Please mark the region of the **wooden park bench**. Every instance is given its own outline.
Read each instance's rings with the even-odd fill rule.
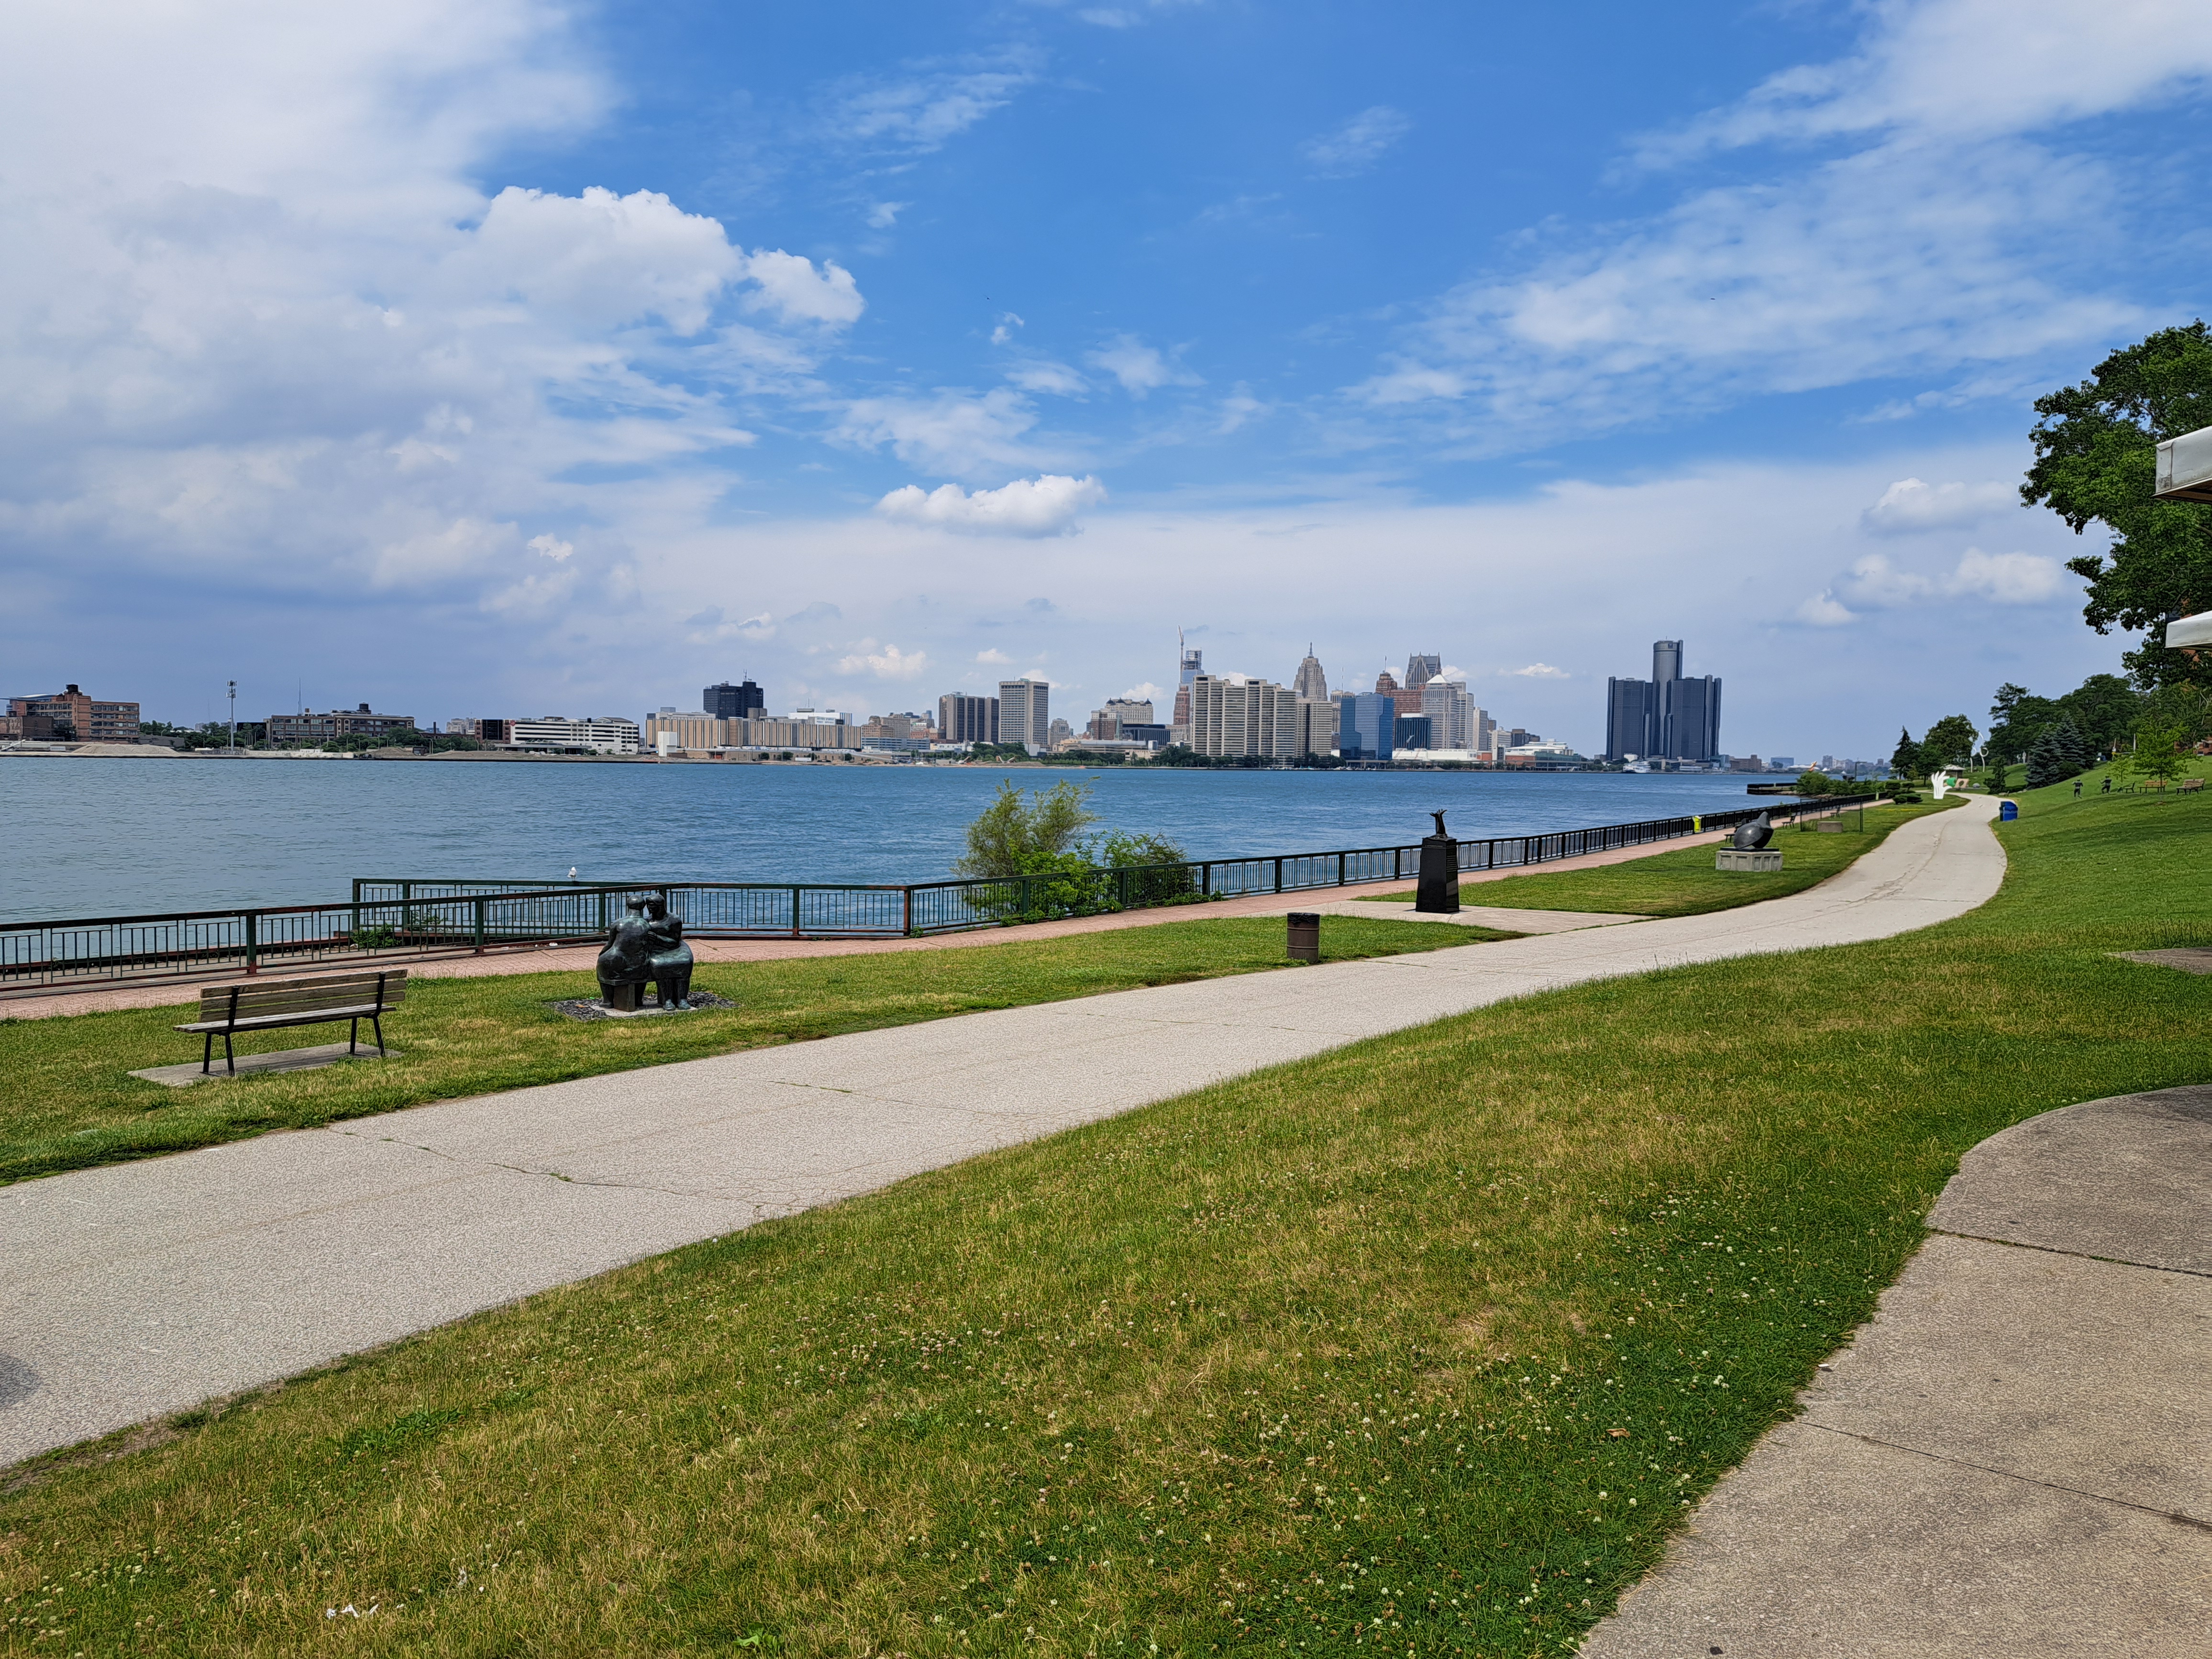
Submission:
[[[2181,793],[2202,792],[2205,780],[2202,777],[2191,777],[2180,781],[2178,789]]]
[[[385,1054],[380,1017],[404,1000],[405,968],[338,975],[269,980],[257,979],[204,987],[199,1020],[173,1027],[180,1032],[204,1035],[203,1073],[211,1071],[212,1042],[218,1034],[224,1038],[228,1071],[236,1074],[232,1038],[238,1034],[325,1023],[350,1022],[349,1053],[357,1052],[358,1026],[364,1018],[371,1023],[380,1058]]]

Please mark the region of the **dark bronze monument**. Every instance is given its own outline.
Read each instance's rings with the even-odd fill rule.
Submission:
[[[643,988],[649,981],[656,986],[660,1007],[670,1010],[687,1009],[694,955],[682,937],[682,920],[670,915],[665,899],[629,899],[625,915],[611,929],[610,939],[596,962],[603,1005],[612,1012],[635,1012],[643,1006]]]
[[[1763,809],[1754,818],[1738,826],[1734,833],[1732,844],[1737,850],[1752,851],[1765,848],[1773,837],[1774,829],[1766,809]]]
[[[1433,811],[1436,832],[1421,842],[1415,911],[1437,914],[1456,914],[1461,908],[1458,875],[1456,841],[1446,832],[1443,811]]]

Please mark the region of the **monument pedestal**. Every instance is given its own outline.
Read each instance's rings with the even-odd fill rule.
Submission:
[[[1455,839],[1447,836],[1432,836],[1421,842],[1415,911],[1431,914],[1455,914],[1461,909]]]
[[[1717,850],[1715,869],[1720,872],[1751,872],[1765,873],[1778,872],[1784,868],[1782,851],[1767,849],[1748,850],[1723,847]]]
[[[604,986],[602,1000],[605,1006],[612,1011],[625,1012],[638,1012],[642,1007],[643,984],[629,983]]]

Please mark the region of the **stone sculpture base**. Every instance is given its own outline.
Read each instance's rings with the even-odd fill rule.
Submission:
[[[1780,872],[1783,868],[1784,855],[1781,851],[1770,849],[1742,850],[1731,848],[1722,848],[1717,850],[1715,869],[1720,872],[1769,873]]]
[[[641,1007],[645,986],[641,983],[604,985],[602,1002],[611,1012],[637,1012]]]

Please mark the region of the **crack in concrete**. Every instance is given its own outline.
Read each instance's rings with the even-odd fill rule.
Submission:
[[[1932,1226],[1927,1230],[1933,1236],[1946,1237],[2101,1262],[2159,1273],[2166,1273],[2191,1277],[2212,1278],[2212,1270],[2176,1267],[2106,1255],[2010,1239],[1959,1232]]]

